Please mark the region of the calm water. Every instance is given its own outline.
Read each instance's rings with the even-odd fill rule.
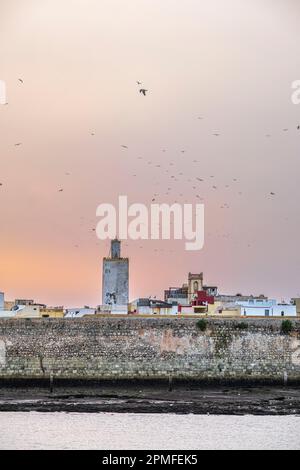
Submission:
[[[231,416],[170,415],[142,414],[119,414],[101,413],[97,414],[57,413],[17,413],[0,413],[0,449],[103,449],[107,450],[122,449],[160,449],[180,449],[184,450],[197,449],[300,449],[300,417],[285,416],[281,417]]]

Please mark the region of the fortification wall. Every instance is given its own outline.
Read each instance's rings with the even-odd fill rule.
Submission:
[[[110,318],[7,320],[0,320],[0,381],[22,379],[46,379],[53,375],[54,379],[83,380],[117,380],[132,379],[155,380],[172,378],[176,380],[246,382],[300,382],[300,321],[295,319],[293,332],[288,335],[281,334],[281,320],[208,320],[207,329],[203,332],[198,328],[196,319],[128,318]],[[240,323],[247,324],[246,330],[240,328]]]

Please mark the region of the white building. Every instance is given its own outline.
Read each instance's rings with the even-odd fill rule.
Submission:
[[[261,307],[270,308],[276,305],[276,300],[272,299],[264,298],[250,298],[252,299],[244,300],[239,300],[235,301],[235,304],[244,307]]]
[[[41,316],[40,311],[40,305],[36,305],[32,304],[34,305],[16,305],[10,310],[0,310],[0,318],[38,318]]]
[[[169,303],[155,299],[145,298],[140,298],[142,299],[137,299],[131,302],[130,307],[130,314],[149,315],[177,315],[178,311],[178,306],[174,306]]]
[[[264,317],[296,317],[297,315],[296,306],[288,304],[272,304],[274,305],[255,306],[243,305],[239,308],[241,308],[241,316]]]
[[[74,308],[66,309],[65,319],[66,318],[81,318],[87,315],[95,315],[97,312],[95,308],[83,307],[85,308]]]

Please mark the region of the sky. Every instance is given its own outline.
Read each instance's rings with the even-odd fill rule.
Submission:
[[[183,241],[123,241],[122,254],[130,258],[130,299],[150,295],[162,297],[164,289],[185,283],[189,272],[204,272],[205,283],[219,286],[221,293],[265,294],[280,300],[300,295],[299,205],[300,107],[291,102],[291,83],[300,79],[300,4],[297,0],[127,0],[0,0],[0,79],[6,83],[8,105],[0,105],[0,288],[8,299],[29,298],[51,305],[70,307],[101,304],[102,258],[109,254],[109,241],[99,241],[93,229],[97,226],[96,208],[101,203],[116,203],[119,195],[127,195],[129,201],[150,205],[153,198],[160,203],[198,203],[200,196],[205,204],[205,246],[200,252],[187,252]],[[149,91],[146,97],[139,93],[138,80]]]

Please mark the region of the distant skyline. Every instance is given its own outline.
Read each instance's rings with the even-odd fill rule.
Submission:
[[[163,0],[0,0],[0,79],[6,83],[7,105],[0,105],[0,291],[4,291],[7,299],[31,298],[44,303],[69,307],[100,304],[101,299],[102,258],[108,254],[110,242],[99,242],[94,231],[97,224],[96,209],[102,202],[117,204],[119,195],[127,195],[129,201],[150,205],[154,197],[157,203],[198,203],[201,197],[205,204],[205,246],[200,252],[186,252],[183,241],[123,241],[122,253],[130,258],[130,299],[152,295],[162,298],[164,289],[185,283],[189,272],[204,272],[204,283],[218,285],[222,293],[264,294],[281,300],[300,295],[299,202],[300,146],[300,106],[291,103],[292,83],[300,78],[300,4],[298,0]],[[144,97],[141,88],[148,90]]]

